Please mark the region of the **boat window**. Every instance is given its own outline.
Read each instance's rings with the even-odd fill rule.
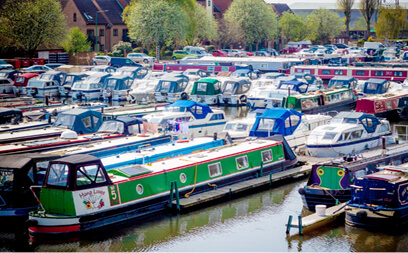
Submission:
[[[335,70],[335,75],[343,75],[343,70]]]
[[[197,92],[201,91],[202,92],[206,92],[207,88],[207,83],[198,83],[197,86]]]
[[[217,163],[216,163],[208,165],[209,173],[210,177],[213,177],[221,175],[222,173],[221,163],[219,162]]]
[[[236,124],[234,123],[227,123],[225,126],[224,130],[233,130]]]
[[[322,70],[322,74],[325,75],[330,75],[330,70]]]
[[[245,124],[239,123],[241,124],[237,124],[237,126],[236,130],[239,131],[246,131],[248,129],[248,125],[246,124]]]
[[[345,132],[347,133],[343,133],[342,136],[342,140],[348,140],[349,136],[350,136],[350,132]]]
[[[177,122],[187,122],[191,120],[191,117],[179,117],[174,120]]]
[[[305,93],[307,91],[308,85],[307,84],[303,84],[298,87],[298,88],[301,93]]]
[[[273,127],[275,123],[275,121],[276,120],[272,119],[262,118],[264,119],[260,119],[258,127],[258,130],[272,130]]]
[[[269,149],[270,150],[266,150],[261,152],[262,162],[271,162],[273,158],[272,153],[273,152]]]
[[[323,137],[323,139],[329,140],[333,140],[337,134],[336,132],[326,132]]]
[[[344,118],[343,123],[352,124],[357,124],[358,122],[358,120],[357,119],[349,118]]]
[[[403,76],[402,73],[404,72],[400,71],[394,71],[394,76],[398,77],[402,77]]]
[[[39,81],[29,81],[29,82],[28,86],[31,87],[35,87],[39,88],[43,87],[43,82]]]
[[[223,93],[232,93],[234,88],[235,84],[234,82],[225,82],[223,86],[224,86],[223,89]]]
[[[13,184],[14,176],[14,174],[12,170],[0,170],[0,187],[2,187],[4,189],[8,189],[12,188]]]
[[[68,176],[69,168],[67,164],[63,164],[55,163],[50,166],[50,168],[47,180],[47,185],[56,186],[67,186],[68,180]]]
[[[82,119],[81,119],[85,127],[88,128],[92,127],[91,117],[89,116],[86,117]]]
[[[351,132],[350,139],[350,140],[355,139],[361,138],[361,137],[363,130],[359,130]]]
[[[383,71],[375,71],[375,76],[383,76]]]
[[[247,156],[244,156],[236,158],[237,169],[240,170],[248,168],[249,164],[248,163],[248,158]]]
[[[124,131],[124,124],[123,122],[115,121],[106,121],[104,122],[103,122],[98,131],[98,133],[123,133]]]
[[[24,77],[18,77],[16,81],[18,83],[24,83],[25,79]]]
[[[356,75],[363,76],[365,75],[365,71],[359,70],[357,72],[356,70]]]
[[[160,89],[157,91],[164,92],[169,92],[171,86],[171,82],[167,81],[162,81],[161,85],[161,89]],[[159,87],[158,85],[157,87]]]
[[[295,115],[292,115],[286,119],[285,122],[285,126],[286,128],[294,126],[297,124],[298,124],[298,123],[300,119],[300,117]]]
[[[250,84],[248,83],[244,83],[242,86],[242,93],[244,93],[248,92],[248,91],[250,88]]]
[[[318,106],[316,102],[314,101],[316,100],[310,99],[302,99],[301,105],[302,103],[302,109],[307,109],[309,108],[316,107]]]
[[[99,165],[89,165],[87,166],[82,166],[78,168],[77,172],[76,185],[80,187],[83,186],[91,185],[97,183],[101,183],[106,182],[106,179]]]
[[[220,114],[216,114],[212,115],[212,118],[211,116],[210,121],[215,120],[220,120],[224,119],[224,115],[222,113]]]
[[[381,124],[379,130],[379,132],[385,132],[389,131],[389,125],[387,124]]]
[[[132,125],[128,126],[129,135],[130,133],[131,135],[134,134],[141,133],[140,126],[137,124]]]

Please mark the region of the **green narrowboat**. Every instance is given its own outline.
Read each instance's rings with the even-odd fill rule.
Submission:
[[[357,95],[352,89],[344,88],[339,89],[329,89],[321,91],[312,92],[284,97],[282,104],[284,108],[291,108],[301,112],[305,114],[311,114],[324,113],[332,111],[344,111],[355,110],[357,101]]]
[[[264,176],[294,167],[297,162],[297,158],[281,135],[268,138],[256,140],[157,162],[140,165],[132,165],[111,169],[107,172],[98,158],[90,155],[74,155],[55,160],[49,164],[45,180],[40,190],[38,199],[41,204],[41,209],[30,213],[28,222],[29,232],[33,235],[44,235],[74,233],[83,232],[103,227],[130,219],[140,218],[166,211],[173,196],[173,187],[178,196],[186,197],[212,190],[236,183],[259,177],[260,170]]]

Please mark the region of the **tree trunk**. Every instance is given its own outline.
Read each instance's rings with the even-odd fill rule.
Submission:
[[[365,39],[367,40],[369,38],[370,30],[370,21],[368,21],[370,20],[366,21],[367,29],[367,33],[365,37],[367,37]]]
[[[156,58],[159,62],[160,58],[160,45],[156,45]]]

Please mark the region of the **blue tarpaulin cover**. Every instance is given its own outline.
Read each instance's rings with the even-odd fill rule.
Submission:
[[[196,119],[202,119],[206,117],[208,113],[212,113],[213,112],[209,106],[207,104],[199,103],[189,100],[179,100],[174,103],[166,106],[166,108],[173,107],[180,107],[180,111],[185,111],[184,108],[192,113]]]
[[[357,124],[356,120],[358,120],[364,127],[368,133],[372,133],[376,131],[377,126],[381,124],[381,123],[377,117],[371,114],[369,114],[358,112],[341,112],[335,116],[334,119],[338,119],[339,118],[343,119],[343,123],[355,123]]]
[[[290,135],[294,132],[301,122],[301,117],[303,114],[293,109],[277,107],[276,108],[268,109],[260,116],[256,118],[256,120],[250,132],[249,136],[254,137],[266,137],[278,134],[285,136]]]
[[[71,109],[73,110],[64,111],[59,113],[57,118],[53,126],[63,127],[67,127],[67,128],[77,132],[79,134],[95,133],[98,130],[102,123],[102,113],[94,110],[88,109]]]

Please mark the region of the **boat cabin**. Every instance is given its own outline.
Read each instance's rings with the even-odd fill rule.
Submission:
[[[113,75],[107,78],[106,78],[103,86],[103,90],[102,95],[104,99],[107,99],[115,101],[123,101],[127,99],[127,94],[133,82],[133,80],[130,76],[122,75]]]
[[[206,79],[201,79],[198,81],[194,82],[190,96],[191,100],[198,102],[202,102],[207,104],[210,105],[214,105],[218,103],[218,95],[221,94],[221,83],[219,80],[215,79],[208,78]]]
[[[290,135],[295,131],[301,122],[301,118],[303,114],[295,110],[291,109],[277,107],[272,109],[267,109],[262,115],[257,117],[253,126],[249,134],[250,137],[267,137],[278,134],[285,136]]]
[[[21,110],[12,108],[1,108],[0,106],[0,124],[11,123],[15,118],[16,122],[15,121],[16,125],[23,117],[23,114]]]
[[[329,90],[331,88],[346,88],[355,89],[357,85],[357,79],[353,78],[355,77],[343,76],[336,76],[331,79],[330,80],[328,86]]]
[[[10,69],[2,69],[4,70],[0,70],[0,79],[8,79],[12,82],[14,82],[17,78],[20,75],[24,73],[18,70]]]
[[[155,91],[155,99],[158,101],[174,102],[181,98],[186,99],[187,97],[188,96],[182,97],[181,94],[186,91],[185,90],[187,87],[189,79],[185,76],[181,77],[171,76],[163,77],[157,85]]]
[[[103,122],[102,124],[99,128],[97,132],[98,133],[119,134],[127,136],[130,135],[138,134],[142,133],[143,129],[143,122],[147,121],[141,118],[137,118],[128,116],[122,116],[115,119],[108,120]]]
[[[115,75],[117,74],[118,75],[129,76],[133,79],[143,79],[148,73],[148,69],[143,67],[121,67],[116,70]]]
[[[282,73],[273,72],[269,72],[271,73],[266,73],[261,75],[260,78],[263,79],[277,79],[278,77],[282,77],[286,75]]]
[[[20,75],[15,79],[14,86],[19,86],[26,87],[28,83],[28,81],[32,78],[37,77],[40,75],[37,73],[24,73]]]
[[[62,86],[59,87],[60,95],[63,96],[68,96],[74,83],[77,82],[79,82],[83,80],[90,75],[87,74],[89,73],[84,72],[80,72],[78,73],[71,73],[67,74],[67,75]]]
[[[65,111],[59,112],[58,116],[53,125],[53,126],[58,127],[65,127],[78,133],[79,134],[95,133],[99,129],[102,124],[102,120],[103,120],[101,112],[89,109],[73,109]]]
[[[231,74],[232,79],[233,78],[249,78],[250,80],[257,79],[258,79],[260,75],[258,71],[254,71],[249,69],[239,69],[235,71]]]
[[[116,68],[110,66],[104,65],[97,65],[99,66],[94,66],[93,68],[88,71],[92,72],[107,73],[112,74],[116,72]]]
[[[390,87],[390,82],[384,79],[379,79],[371,78],[365,82],[362,88],[361,92],[365,94],[382,94],[388,92],[388,91]]]
[[[298,73],[296,72],[289,75],[292,76],[296,77],[299,81],[301,80],[305,80],[308,84],[315,85],[321,85],[322,83],[322,81],[312,74],[308,73]]]
[[[309,88],[309,84],[304,82],[298,81],[284,81],[279,84],[278,87],[279,90],[289,90],[294,91],[300,93],[304,93],[308,92]]]

